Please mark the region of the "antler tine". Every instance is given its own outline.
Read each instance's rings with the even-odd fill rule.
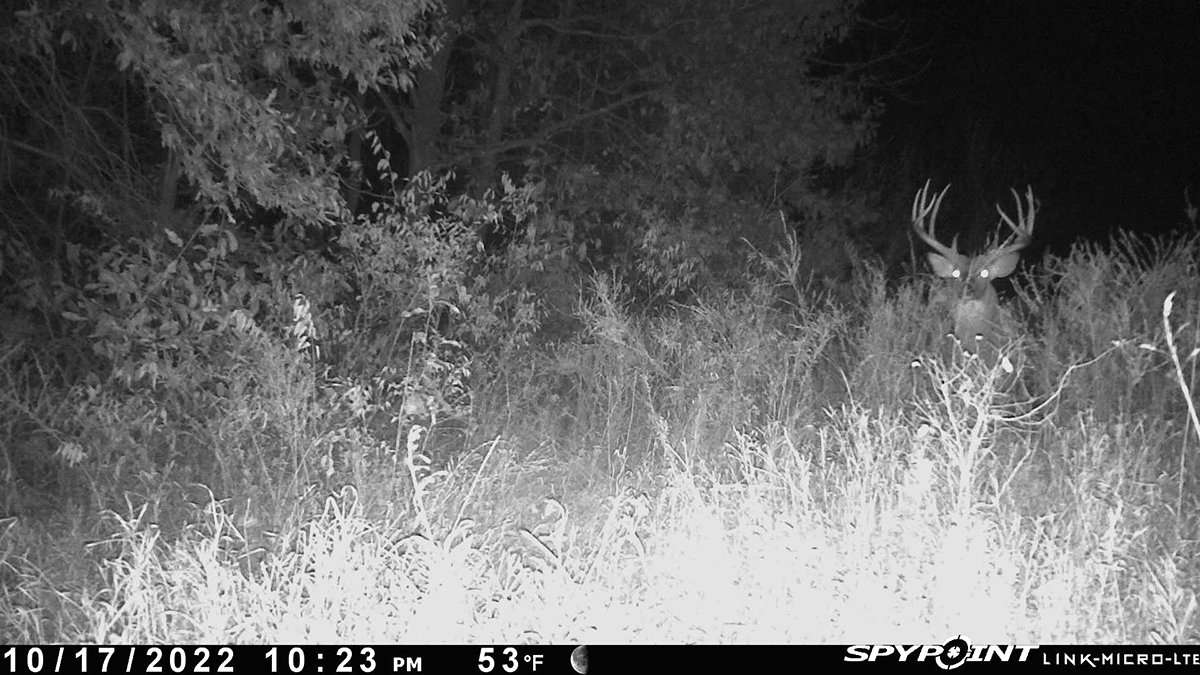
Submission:
[[[929,194],[932,179],[929,179],[917,193],[914,198],[911,218],[914,231],[919,238],[939,253],[948,258],[954,257],[957,253],[953,247],[948,247],[937,241],[935,228],[937,216],[942,202],[949,189],[949,184],[944,188],[931,200]]]
[[[1017,223],[1013,221],[997,203],[996,207],[997,211],[1003,221],[1014,233],[992,252],[995,254],[1013,252],[1023,249],[1031,242],[1035,223],[1037,206],[1031,186],[1027,186],[1025,197],[1028,207],[1027,213],[1020,195],[1015,189],[1010,188],[1017,206]]]

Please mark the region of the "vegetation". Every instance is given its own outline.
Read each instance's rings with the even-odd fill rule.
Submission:
[[[961,633],[978,642],[1185,642],[1197,638],[1196,410],[1200,243],[1190,202],[1185,233],[1162,239],[1122,235],[1029,265],[1005,302],[1022,329],[995,363],[945,348],[950,317],[927,275],[895,275],[865,243],[881,220],[850,174],[880,115],[869,55],[865,9],[851,0],[769,1],[736,13],[717,0],[595,2],[592,15],[567,2],[244,2],[204,8],[179,0],[115,4],[85,0],[49,10],[31,2],[15,10],[0,36],[0,476],[0,642],[19,642],[940,642]]]

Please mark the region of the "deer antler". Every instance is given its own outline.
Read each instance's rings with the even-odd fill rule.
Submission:
[[[997,203],[996,208],[1002,220],[1014,232],[1005,241],[987,252],[988,257],[994,259],[1006,254],[1017,252],[1027,247],[1032,240],[1037,206],[1031,186],[1028,186],[1025,196],[1027,203],[1027,211],[1024,207],[1021,197],[1015,189],[1010,189],[1016,202],[1017,210],[1017,219],[1015,223]]]
[[[931,179],[915,194],[911,218],[914,231],[920,239],[941,255],[949,260],[957,259],[962,256],[956,249],[956,243],[948,247],[937,241],[935,229],[936,220],[940,206],[950,186],[949,184],[931,199],[929,194]]]

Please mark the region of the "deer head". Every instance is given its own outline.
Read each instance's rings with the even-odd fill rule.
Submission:
[[[997,204],[996,208],[1003,223],[1013,231],[1003,242],[996,240],[982,253],[969,257],[957,250],[957,236],[948,247],[937,240],[935,229],[936,217],[949,186],[934,195],[930,196],[930,180],[915,195],[912,210],[912,223],[915,234],[933,249],[926,255],[932,269],[939,277],[954,280],[953,319],[954,333],[965,352],[978,353],[983,346],[998,347],[1009,337],[1006,314],[1000,306],[992,281],[1009,275],[1014,271],[1022,250],[1031,243],[1036,213],[1036,204],[1031,187],[1027,189],[1024,202],[1016,190],[1011,190],[1016,202],[1017,216],[1015,221]]]

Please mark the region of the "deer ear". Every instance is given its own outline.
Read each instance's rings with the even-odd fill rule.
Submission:
[[[983,268],[987,273],[987,278],[1001,278],[1010,275],[1015,269],[1020,257],[1017,252],[1009,252],[991,261]]]
[[[959,266],[936,252],[928,252],[927,256],[930,266],[936,275],[945,278],[958,278],[961,274]]]

